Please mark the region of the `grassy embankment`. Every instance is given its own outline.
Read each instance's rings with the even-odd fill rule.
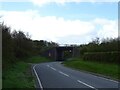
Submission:
[[[3,88],[35,88],[34,85],[35,84],[33,78],[31,71],[31,65],[28,63],[38,63],[52,61],[48,59],[43,57],[38,56],[34,56],[36,57],[26,58],[28,59],[24,61],[28,61],[27,62],[23,62],[24,60],[23,60],[20,62],[18,62],[12,67],[6,71],[3,71]]]
[[[74,68],[80,70],[91,72],[96,73],[100,75],[104,75],[109,77],[113,79],[117,79],[117,81],[119,77],[118,76],[119,74],[118,69],[119,71],[119,66],[117,64],[103,63],[87,61],[82,60],[82,59],[75,58],[69,61],[65,61],[62,63],[66,66]]]

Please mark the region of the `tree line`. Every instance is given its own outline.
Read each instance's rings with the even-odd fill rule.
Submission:
[[[12,65],[19,61],[20,60],[26,60],[22,58],[24,58],[29,57],[35,55],[39,55],[44,51],[54,46],[58,45],[58,44],[54,42],[50,42],[43,40],[33,40],[31,39],[29,34],[27,33],[22,32],[24,31],[19,31],[13,30],[15,31],[11,32],[11,28],[7,26],[3,23],[0,23],[0,28],[2,32],[2,61],[3,69],[8,68],[8,66]]]
[[[81,57],[85,60],[94,61],[104,62],[111,63],[119,63],[120,49],[119,47],[120,43],[120,37],[116,37],[118,38],[107,38],[100,41],[100,39],[98,38],[94,39],[93,41],[88,43],[89,44],[83,44],[79,46],[80,52]]]

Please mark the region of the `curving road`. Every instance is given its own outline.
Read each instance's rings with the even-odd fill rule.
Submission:
[[[65,67],[61,64],[59,63],[61,62],[50,62],[48,63],[43,63],[34,65],[33,68],[37,81],[37,85],[36,85],[39,89],[43,90],[47,88],[62,88],[61,90],[69,88],[70,90],[70,88],[73,89],[71,88],[77,89],[78,87],[78,90],[82,90],[83,88],[91,90],[119,90],[118,87],[119,87],[119,83],[116,81],[101,77],[93,75],[89,73],[79,71],[66,67]]]

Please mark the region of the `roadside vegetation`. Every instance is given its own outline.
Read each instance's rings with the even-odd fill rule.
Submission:
[[[118,75],[119,77],[119,66],[117,64],[107,63],[102,63],[93,61],[89,61],[78,58],[74,58],[69,61],[65,61],[62,63],[66,66],[77,69],[78,70],[86,71],[91,72],[95,74],[97,74],[101,76],[108,76],[106,77],[111,78],[117,80],[119,79]]]
[[[23,31],[19,31],[13,30],[15,31],[11,32],[11,28],[7,26],[0,22],[0,29],[2,32],[2,87],[3,89],[10,88],[34,88],[34,84],[32,75],[31,74],[31,64],[35,63],[39,63],[44,62],[51,61],[50,59],[46,59],[46,58],[40,56],[44,51],[56,45],[58,45],[57,44],[53,42],[49,42],[42,40],[34,40],[30,39],[30,35],[27,33],[21,32]]]
[[[9,70],[3,72],[3,81],[2,86],[3,84],[3,90],[7,88],[34,88],[34,84],[33,79],[31,74],[30,65],[24,62],[19,62],[12,66]]]
[[[40,56],[34,56],[29,58],[28,58],[27,62],[31,64],[38,63],[49,62],[53,61],[53,60]]]
[[[120,52],[119,43],[120,45],[120,37],[116,38],[109,38],[100,40],[99,38],[94,39],[93,41],[88,43],[89,44],[83,44],[79,46],[80,53],[80,57],[84,59],[84,60],[91,61],[95,61],[105,63],[114,63],[119,64]]]
[[[100,40],[99,38],[94,39],[90,42],[87,44],[82,44],[79,46],[76,47],[79,49],[80,53],[79,57],[71,58],[73,59],[63,62],[65,66],[66,66],[78,69],[78,70],[82,70],[92,72],[106,76],[111,77],[111,78],[119,80],[120,78],[120,73],[119,71],[120,67],[119,63],[120,61],[119,57],[120,59],[120,48],[118,47],[120,43],[120,39],[119,37],[117,38],[108,38]]]
[[[52,60],[39,56],[33,56],[35,57],[27,58],[26,57],[26,62],[22,61],[22,58],[21,61],[18,62],[9,69],[8,70],[3,72],[3,90],[7,88],[30,88],[35,89],[35,85],[34,87],[35,83],[34,78],[33,78],[31,69],[31,67],[32,69],[31,64],[37,63],[48,62]]]
[[[0,24],[0,28],[2,32],[2,62],[3,66],[2,64],[4,70],[9,68],[9,67],[13,65],[17,62],[22,61],[20,60],[25,61],[27,60],[23,58],[27,58],[33,56],[40,55],[46,50],[52,47],[57,45],[57,44],[53,42],[49,42],[42,40],[34,40],[30,39],[30,35],[27,33],[21,32],[23,31],[19,31],[13,30],[15,31],[11,32],[11,28],[7,26],[2,23]]]

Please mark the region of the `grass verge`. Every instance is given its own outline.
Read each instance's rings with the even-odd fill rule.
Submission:
[[[19,63],[15,63],[17,64],[15,65],[6,71],[3,72],[3,85],[2,83],[3,87],[4,88],[33,88],[34,86],[34,85],[31,74],[30,69],[30,65],[24,62],[17,62]]]
[[[32,88],[32,90],[36,88],[34,86],[35,82],[34,84],[34,79],[31,72],[31,64],[28,63],[39,63],[51,61],[48,59],[43,57],[37,56],[33,56],[35,57],[27,58],[26,60],[22,60],[18,62],[6,71],[3,71],[2,79],[2,83],[3,87],[2,85],[3,90],[6,88]]]
[[[28,64],[29,63],[37,63],[48,62],[53,61],[49,59],[44,57],[38,56],[34,56],[27,59]]]
[[[115,64],[102,63],[96,62],[85,61],[81,59],[75,58],[69,61],[65,61],[62,63],[66,66],[74,68],[79,70],[83,70],[95,73],[107,76],[113,79],[117,79],[118,80],[119,79],[118,75],[119,77],[119,71],[118,73],[119,67],[119,66]]]

